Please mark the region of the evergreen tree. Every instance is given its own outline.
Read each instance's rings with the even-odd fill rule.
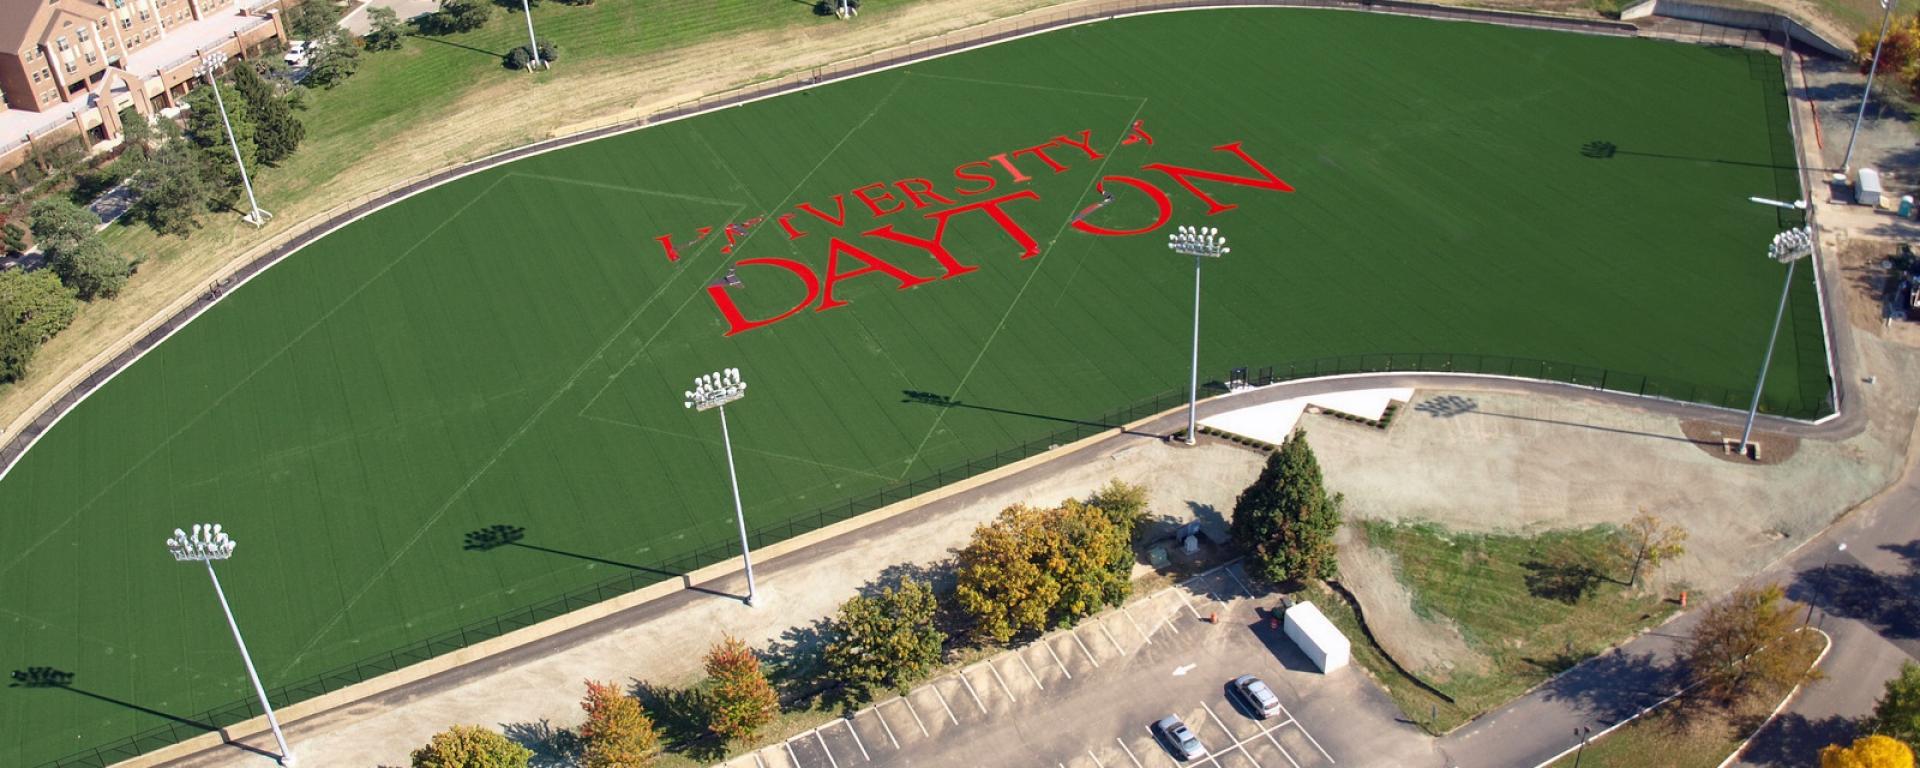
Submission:
[[[304,126],[295,116],[287,99],[278,94],[274,85],[259,75],[253,66],[245,64],[233,68],[233,86],[242,96],[254,128],[255,156],[260,163],[275,164],[291,154],[304,138]]]
[[[136,168],[143,165],[151,157],[152,147],[156,132],[146,116],[140,113],[135,107],[129,106],[118,113],[122,128],[123,158],[136,158]]]
[[[724,739],[749,739],[778,713],[778,697],[762,668],[760,660],[745,643],[729,635],[709,650],[704,660],[708,680],[701,700],[708,731]]]
[[[1269,458],[1256,481],[1238,496],[1233,512],[1232,535],[1251,555],[1254,572],[1267,580],[1279,582],[1297,579],[1329,579],[1337,576],[1337,547],[1333,539],[1342,523],[1342,495],[1327,493],[1321,471],[1303,430],[1295,430]]]
[[[367,12],[371,30],[362,38],[368,51],[384,51],[401,49],[406,29],[393,9],[384,7],[369,7]]]
[[[1920,744],[1920,664],[1909,661],[1903,663],[1900,675],[1886,682],[1883,695],[1876,704],[1873,713],[1867,720],[1861,729],[1897,739],[1912,747]]]
[[[232,206],[244,191],[240,168],[236,162],[214,93],[216,86],[227,107],[226,114],[241,156],[250,164],[255,162],[254,126],[240,93],[230,85],[219,84],[214,86],[203,86],[190,92],[187,98],[190,108],[184,135],[197,150],[194,159],[206,191],[206,201],[209,206]]]
[[[199,217],[207,211],[210,203],[210,191],[200,163],[203,152],[184,140],[174,140],[163,144],[155,154],[148,169],[134,181],[138,195],[130,214],[149,225],[158,234],[185,237],[199,226]]]
[[[896,587],[885,588],[877,596],[857,596],[843,603],[831,621],[824,656],[829,678],[839,682],[860,699],[868,699],[879,690],[902,689],[923,677],[940,662],[947,637],[934,623],[939,605],[929,584],[909,578]]]
[[[0,383],[11,382],[24,375],[34,354],[43,343],[70,324],[78,308],[73,291],[61,283],[55,274],[45,270],[31,271],[17,270],[0,271]]]
[[[86,240],[72,248],[62,249],[52,254],[48,264],[63,283],[72,288],[79,299],[114,298],[124,286],[132,270],[132,265],[128,259],[114,252],[98,237]]]
[[[289,31],[295,38],[312,40],[325,36],[338,26],[341,11],[329,0],[305,0],[288,12],[285,20]]]
[[[353,75],[359,66],[360,51],[353,38],[343,31],[336,31],[323,38],[314,40],[315,49],[311,56],[309,71],[305,81],[308,86],[330,89]]]

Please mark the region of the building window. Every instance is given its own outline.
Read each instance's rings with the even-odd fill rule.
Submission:
[[[59,36],[56,40],[57,49],[61,51],[67,51],[70,47],[68,40],[65,36]]]
[[[76,34],[79,41],[83,43],[90,41],[90,35],[89,28],[84,27],[79,29]]]

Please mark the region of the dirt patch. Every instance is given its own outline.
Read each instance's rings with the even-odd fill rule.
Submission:
[[[1397,564],[1392,554],[1371,544],[1358,524],[1348,523],[1338,534],[1341,581],[1360,606],[1367,624],[1379,645],[1398,665],[1432,684],[1445,684],[1457,674],[1476,675],[1487,673],[1491,667],[1489,660],[1469,646],[1460,630],[1451,620],[1423,617],[1413,608],[1412,595],[1396,574]]]
[[[1684,435],[1707,454],[1726,461],[1744,464],[1778,464],[1787,461],[1797,452],[1800,440],[1792,436],[1756,431],[1749,440],[1757,447],[1757,458],[1743,457],[1738,450],[1743,428],[1718,423],[1695,420],[1682,420],[1679,425]]]

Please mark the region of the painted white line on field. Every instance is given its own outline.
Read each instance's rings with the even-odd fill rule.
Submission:
[[[1100,666],[1099,662],[1097,661],[1083,643],[1079,639],[1075,633],[1069,631],[1068,636],[1072,638],[1077,645],[1078,645],[1089,660],[1096,668]]]
[[[990,660],[984,664],[989,668],[991,674],[999,683],[1003,690],[1009,697],[1012,702],[1017,703],[1017,698],[998,671],[996,666]]]
[[[1051,647],[1051,643],[1043,639],[1040,643],[1047,651],[1056,663],[1057,667],[1065,674],[1068,679],[1072,679],[1071,672],[1067,669],[1058,656]]]
[[[881,705],[875,704],[871,709],[882,726],[884,731],[895,749],[899,749],[900,746],[884,716],[878,707]]]
[[[1105,768],[1104,764],[1092,750],[1088,748],[1087,752],[1099,768]]]
[[[1013,655],[1022,665],[1028,672],[1030,677],[1035,683],[1040,690],[1044,690],[1044,685],[1037,676],[1029,664],[1024,660],[1024,656],[1020,653],[1016,651]]]
[[[1123,655],[1131,655],[1117,640],[1111,632],[1107,630],[1103,622],[1096,622],[1096,626],[1107,638],[1117,651]]]
[[[1295,725],[1309,741],[1327,760],[1331,764],[1338,764],[1317,741],[1305,727],[1286,709],[1283,703],[1280,704],[1282,711]]]
[[[858,735],[853,726],[851,718],[844,718],[842,721],[853,738],[863,757],[867,761],[871,763],[872,759],[864,746],[863,740]]]
[[[1115,740],[1122,748],[1136,768],[1145,768],[1127,746],[1122,739],[1116,738]]]
[[[943,694],[936,685],[929,683],[926,687],[934,692],[953,724],[958,725],[958,721]],[[924,735],[930,735],[923,722],[918,718],[917,711],[914,712],[916,721],[920,721],[920,725]],[[914,709],[909,701],[909,705],[910,709]]]
[[[813,734],[816,738],[829,759],[832,768],[839,768],[837,761],[824,739],[818,728],[815,728]]]
[[[955,677],[961,681],[968,691],[982,714],[986,713],[983,702],[963,674],[956,673]]]
[[[1151,645],[1152,641],[1151,637],[1123,605],[1121,612],[1140,635],[1145,643]]]

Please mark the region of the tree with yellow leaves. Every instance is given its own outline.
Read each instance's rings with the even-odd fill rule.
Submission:
[[[1829,745],[1820,752],[1820,768],[1915,768],[1914,752],[1906,744],[1886,736],[1870,735],[1854,741],[1851,746]]]

